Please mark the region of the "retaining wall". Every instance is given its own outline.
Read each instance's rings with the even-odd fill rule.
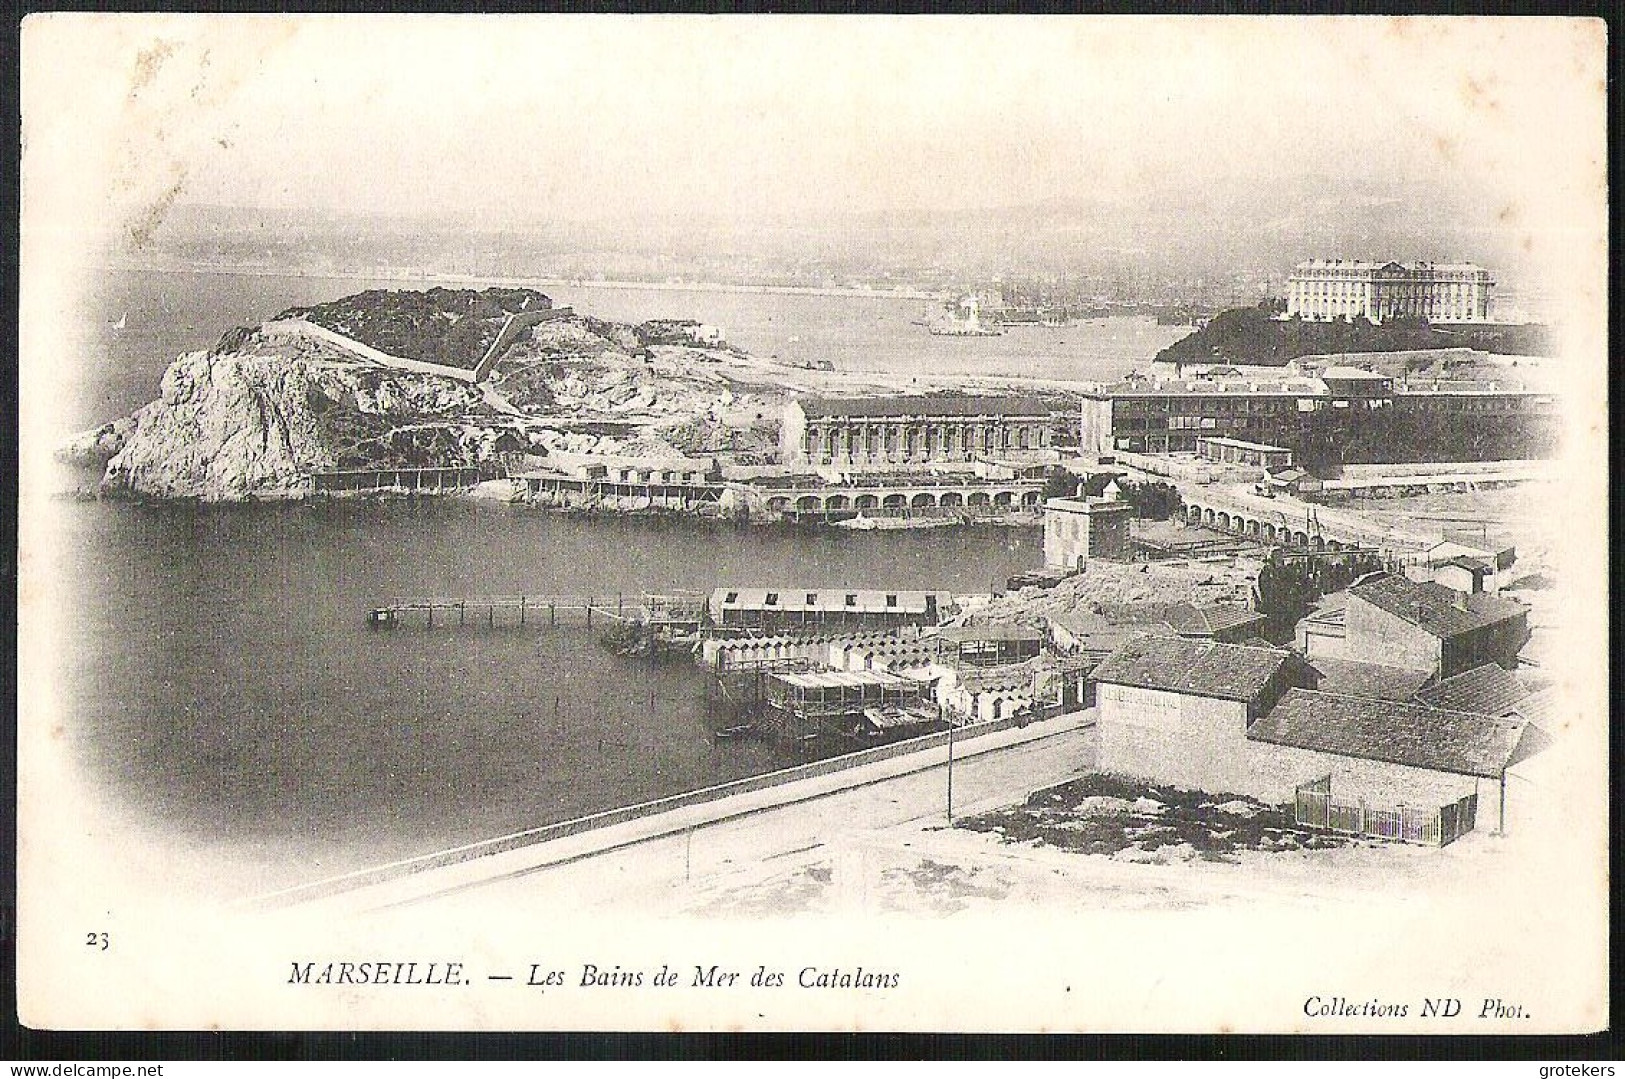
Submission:
[[[267,905],[291,905],[345,892],[414,874],[612,826],[674,810],[809,779],[945,745],[951,736],[959,741],[1033,722],[1025,716],[968,724],[951,731],[943,731],[646,802],[573,819],[276,892],[260,900]]]

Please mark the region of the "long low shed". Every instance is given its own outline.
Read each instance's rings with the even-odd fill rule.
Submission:
[[[712,591],[709,607],[712,620],[719,625],[759,625],[773,623],[818,624],[827,622],[900,620],[936,622],[952,603],[951,593],[945,591],[814,588],[780,586],[771,588],[743,588],[721,587]]]

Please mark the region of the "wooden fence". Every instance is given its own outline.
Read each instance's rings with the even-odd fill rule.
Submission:
[[[1331,789],[1331,776],[1295,788],[1294,806],[1296,823],[1303,826],[1394,841],[1444,846],[1474,828],[1476,814],[1476,795],[1470,794],[1455,802],[1433,809],[1408,806],[1379,807],[1334,801]]]

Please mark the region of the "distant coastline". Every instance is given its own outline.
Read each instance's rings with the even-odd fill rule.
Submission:
[[[553,287],[692,292],[709,292],[882,298],[911,301],[941,301],[952,293],[921,290],[703,282],[657,282],[630,280],[606,280],[551,277],[520,277],[438,273],[430,274],[323,270],[202,264],[97,263],[90,268],[104,272],[144,272],[170,274],[217,274],[227,276],[305,278],[322,280],[389,281],[465,286],[473,284],[537,288]]]

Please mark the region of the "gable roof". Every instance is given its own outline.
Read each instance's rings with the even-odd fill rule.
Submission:
[[[1481,714],[1433,708],[1417,704],[1292,689],[1246,731],[1249,740],[1338,755],[1373,760],[1456,774],[1497,778],[1509,762],[1525,727],[1523,720],[1508,720]]]
[[[1516,548],[1512,542],[1502,537],[1477,533],[1471,530],[1459,529],[1446,529],[1443,542],[1456,544],[1463,547],[1493,555],[1515,552]]]
[[[1434,707],[1473,712],[1493,716],[1506,716],[1513,713],[1515,706],[1531,695],[1531,691],[1500,665],[1491,663],[1457,674],[1415,694],[1415,701]]]
[[[1099,616],[1111,625],[1129,625],[1166,623],[1177,633],[1188,636],[1211,636],[1241,627],[1251,627],[1265,622],[1265,616],[1246,608],[1221,604],[1198,606],[1189,602],[1162,603],[1156,602],[1098,604]]]
[[[1523,615],[1528,611],[1522,604],[1508,598],[1487,594],[1464,595],[1436,582],[1417,583],[1399,575],[1385,574],[1368,578],[1348,589],[1350,597],[1356,597],[1441,639],[1448,639]]]
[[[1316,657],[1309,661],[1310,669],[1320,676],[1316,689],[1326,693],[1401,701],[1410,701],[1416,698],[1420,689],[1432,678],[1432,672],[1328,657]]]
[[[1461,568],[1477,575],[1484,575],[1493,571],[1493,567],[1480,560],[1464,554],[1458,554],[1438,564],[1440,568],[1450,566]]]
[[[1173,637],[1157,637],[1142,635],[1123,645],[1096,667],[1091,677],[1097,682],[1184,693],[1253,703],[1292,657],[1287,651]]]
[[[1138,636],[1148,635],[1174,637],[1179,636],[1173,626],[1165,622],[1153,622],[1126,624],[1113,623],[1096,614],[1085,611],[1075,611],[1046,616],[1049,625],[1060,629],[1073,638],[1080,650],[1094,653],[1111,652]]]
[[[1515,704],[1511,713],[1531,723],[1539,723],[1551,721],[1560,703],[1555,688],[1549,687],[1533,692]]]
[[[1332,365],[1321,370],[1320,375],[1322,379],[1362,380],[1381,380],[1389,377],[1377,372],[1348,365]]]
[[[808,418],[919,416],[939,416],[943,417],[989,415],[998,416],[1049,417],[1050,408],[1038,398],[1020,396],[898,395],[878,397],[802,397],[795,400]]]

